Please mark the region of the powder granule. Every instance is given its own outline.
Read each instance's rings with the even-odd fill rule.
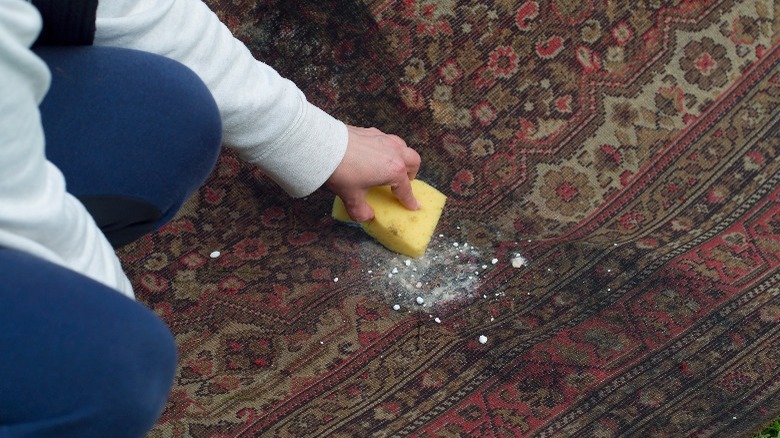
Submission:
[[[527,260],[522,256],[518,254],[514,254],[516,255],[511,259],[511,265],[515,268],[520,268],[526,265],[527,265]]]

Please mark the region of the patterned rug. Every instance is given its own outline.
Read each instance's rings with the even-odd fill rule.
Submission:
[[[431,245],[424,258],[407,260],[384,250],[358,230],[335,222],[329,216],[333,196],[324,190],[301,200],[291,200],[259,172],[225,152],[208,182],[166,228],[120,251],[141,301],[153,308],[172,328],[180,344],[180,365],[169,403],[151,436],[438,436],[747,436],[780,414],[780,65],[780,5],[777,1],[383,0],[347,1],[209,0],[209,4],[251,51],[297,83],[314,102],[345,121],[402,135],[424,158],[419,176],[450,197]]]

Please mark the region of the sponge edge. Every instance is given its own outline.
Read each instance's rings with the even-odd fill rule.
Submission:
[[[366,201],[373,208],[375,215],[373,220],[359,224],[367,233],[388,249],[412,257],[419,257],[423,255],[434,232],[443,210],[446,200],[446,196],[428,184],[420,180],[411,180],[412,192],[420,203],[420,208],[414,211],[406,209],[393,194],[389,186],[376,187],[369,190],[366,195]],[[337,196],[334,201],[332,215],[337,220],[347,222],[353,222],[346,211],[343,201]]]

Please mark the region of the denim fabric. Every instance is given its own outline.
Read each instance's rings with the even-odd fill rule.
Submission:
[[[142,437],[153,426],[166,402],[176,368],[177,349],[171,332],[155,314],[143,305],[80,274],[22,252],[0,248],[0,400],[0,437]]]
[[[85,46],[81,47],[47,47],[34,50],[52,70],[52,85],[40,107],[46,142],[46,155],[65,175],[68,191],[82,200],[113,245],[120,246],[158,228],[173,217],[185,200],[201,185],[212,169],[220,152],[221,124],[219,112],[209,90],[196,74],[180,63],[157,55],[128,49]]]

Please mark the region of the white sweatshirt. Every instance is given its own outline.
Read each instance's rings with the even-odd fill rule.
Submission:
[[[346,150],[347,132],[345,125],[307,102],[299,89],[268,66],[254,59],[250,53],[200,0],[101,0],[97,12],[95,44],[139,49],[177,59],[197,73],[214,95],[222,117],[224,142],[237,150],[244,159],[257,165],[292,196],[306,196],[321,186],[337,167]],[[38,108],[50,84],[50,74],[46,66],[29,48],[40,32],[41,20],[36,8],[22,0],[0,0],[0,246],[21,250],[74,270],[132,297],[132,288],[112,248],[81,203],[66,191],[66,182],[58,169],[45,158],[43,133]]]

